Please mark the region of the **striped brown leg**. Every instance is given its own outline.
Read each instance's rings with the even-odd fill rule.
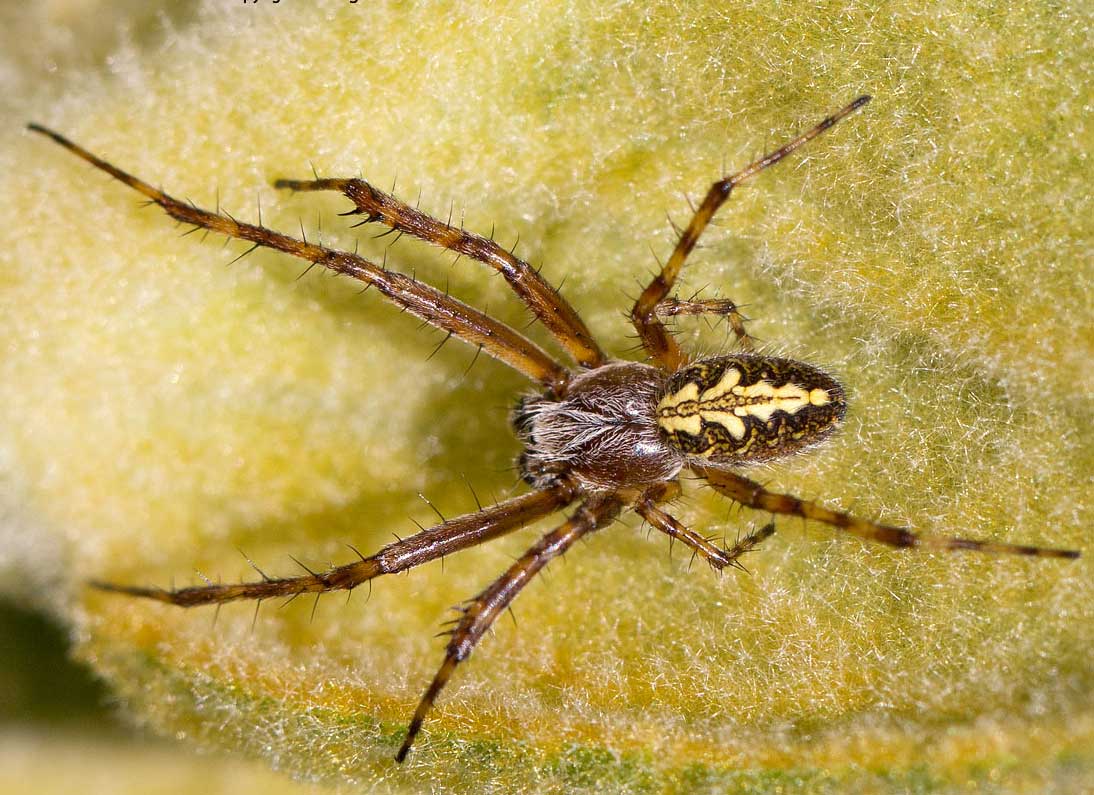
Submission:
[[[569,372],[527,338],[504,324],[404,274],[387,270],[357,255],[334,250],[281,234],[259,225],[242,223],[224,214],[211,212],[180,201],[104,161],[59,134],[33,123],[28,129],[41,133],[88,162],[144,195],[178,221],[253,243],[252,250],[261,246],[281,251],[337,272],[349,275],[375,287],[389,300],[427,323],[479,348],[545,386],[550,392],[563,393],[569,378]]]
[[[636,512],[654,528],[683,543],[715,569],[720,571],[729,565],[741,566],[737,561],[742,555],[753,550],[774,533],[774,522],[770,523],[740,540],[732,547],[724,549],[714,544],[710,540],[680,523],[676,518],[661,509],[657,504],[674,499],[681,491],[676,481],[651,487],[635,506]]]
[[[623,502],[613,495],[589,497],[566,523],[544,536],[491,585],[461,607],[461,615],[450,635],[444,661],[421,699],[408,728],[407,734],[395,757],[398,762],[403,762],[437,696],[446,684],[458,665],[469,657],[475,646],[500,613],[505,610],[520,591],[549,561],[562,555],[580,538],[610,523],[620,511]]]
[[[330,178],[310,180],[278,179],[273,186],[298,191],[339,191],[356,204],[356,209],[346,214],[363,214],[366,222],[380,222],[393,229],[477,260],[501,273],[518,296],[580,365],[591,368],[602,364],[607,360],[580,317],[567,301],[528,264],[491,240],[441,221],[377,189],[362,179]]]
[[[791,142],[765,156],[744,169],[713,184],[685,230],[666,264],[639,297],[630,315],[644,347],[655,362],[667,371],[675,371],[686,363],[687,357],[658,318],[658,307],[669,295],[685,261],[716,212],[729,197],[734,188],[785,157],[867,103],[871,97],[863,95]]]
[[[711,314],[725,316],[737,338],[741,349],[751,352],[755,347],[755,340],[747,332],[744,325],[744,317],[735,303],[728,299],[701,299],[683,300],[669,297],[665,299],[655,307],[656,314],[661,317],[675,317],[685,315],[696,315]]]
[[[566,506],[576,497],[576,488],[565,480],[556,485],[499,503],[491,507],[453,519],[386,546],[374,555],[346,565],[335,567],[323,572],[288,578],[263,577],[261,581],[232,584],[214,584],[171,590],[93,582],[93,586],[103,590],[151,599],[184,607],[227,602],[240,599],[259,600],[275,597],[295,597],[301,594],[351,589],[378,576],[396,573],[502,536]]]
[[[864,520],[839,511],[829,509],[817,503],[792,496],[772,492],[755,482],[731,472],[710,467],[693,465],[692,469],[707,480],[716,491],[743,505],[776,514],[793,515],[822,522],[864,539],[883,543],[897,547],[911,547],[916,546],[942,550],[971,550],[997,554],[1012,554],[1073,559],[1080,557],[1078,551],[972,540],[966,538],[921,535],[905,529]]]

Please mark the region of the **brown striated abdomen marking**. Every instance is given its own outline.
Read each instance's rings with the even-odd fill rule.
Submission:
[[[743,354],[700,361],[682,369],[672,376],[657,407],[657,425],[668,440],[684,452],[713,460],[741,462],[767,460],[818,442],[831,432],[843,416],[844,407],[843,390],[834,379],[814,367],[792,360],[766,356]]]

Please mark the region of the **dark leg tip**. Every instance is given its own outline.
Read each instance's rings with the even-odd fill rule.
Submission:
[[[46,127],[34,122],[27,123],[26,129],[43,135],[64,146],[69,146],[69,141],[61,135]]]

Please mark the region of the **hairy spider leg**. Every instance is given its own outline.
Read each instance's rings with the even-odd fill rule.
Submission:
[[[481,262],[501,273],[513,290],[573,358],[583,367],[592,368],[605,364],[606,358],[581,318],[570,304],[528,264],[489,239],[441,221],[372,186],[363,179],[329,178],[310,180],[279,179],[274,182],[274,187],[300,191],[339,191],[356,204],[356,209],[345,215],[363,214],[366,222],[379,222],[399,231]]]
[[[882,524],[854,517],[846,513],[827,508],[815,502],[769,491],[758,483],[726,470],[693,464],[690,468],[707,480],[716,491],[745,506],[775,514],[792,515],[815,520],[837,528],[857,537],[898,547],[923,547],[940,550],[970,550],[996,554],[1006,554],[1073,559],[1080,557],[1080,552],[1073,550],[981,541],[957,537],[922,535],[906,529]]]
[[[564,392],[570,373],[538,346],[510,327],[428,285],[396,271],[389,271],[355,254],[334,250],[281,234],[262,226],[239,222],[225,214],[211,212],[178,200],[105,161],[61,135],[40,125],[30,124],[27,128],[46,136],[84,160],[146,196],[177,221],[253,243],[255,248],[260,246],[278,250],[355,278],[377,288],[387,299],[429,324],[481,349],[556,393]]]
[[[636,512],[653,527],[667,535],[672,539],[679,540],[716,570],[720,571],[731,564],[740,567],[738,559],[746,553],[752,551],[773,534],[775,529],[773,521],[736,542],[734,546],[724,549],[714,544],[707,538],[685,526],[674,517],[660,508],[659,504],[673,499],[680,494],[680,485],[674,481],[650,488],[635,505]]]
[[[565,507],[577,497],[577,487],[564,479],[550,487],[501,502],[493,506],[452,519],[384,547],[372,556],[321,572],[286,578],[269,578],[264,573],[261,581],[227,584],[212,584],[173,590],[95,582],[90,585],[101,590],[147,598],[183,607],[223,603],[235,600],[262,600],[275,597],[294,597],[307,593],[319,594],[331,591],[353,589],[365,582],[385,574],[394,574],[486,542],[516,530]]]
[[[516,596],[549,561],[562,555],[580,538],[609,524],[618,514],[623,506],[622,500],[614,494],[592,496],[586,500],[565,523],[543,537],[486,589],[460,607],[461,614],[450,634],[443,662],[421,699],[411,721],[405,738],[394,758],[400,762],[404,760],[436,698],[460,663],[469,657],[475,646],[500,613],[505,610]]]
[[[755,339],[747,333],[744,323],[745,319],[738,307],[731,299],[696,299],[684,300],[668,296],[655,307],[656,314],[661,317],[694,316],[708,314],[720,315],[726,318],[737,339],[741,350],[750,351],[755,350]]]
[[[713,184],[682,234],[669,259],[639,297],[632,310],[631,317],[643,345],[654,362],[667,371],[674,372],[687,363],[688,358],[658,318],[658,305],[662,303],[672,289],[685,261],[716,212],[729,197],[734,188],[779,161],[869,102],[871,97],[863,95],[789,143],[761,158],[735,174],[726,177]],[[747,335],[742,335],[743,325],[738,314],[734,328],[743,344]]]

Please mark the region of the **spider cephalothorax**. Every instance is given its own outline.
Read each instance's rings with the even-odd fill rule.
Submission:
[[[669,296],[685,261],[715,213],[736,186],[775,163],[870,101],[864,95],[783,147],[711,186],[668,260],[635,303],[630,315],[650,363],[613,361],[605,356],[574,309],[527,264],[489,240],[438,220],[359,179],[277,180],[275,186],[299,191],[332,190],[344,193],[367,223],[379,223],[475,259],[496,270],[579,367],[572,371],[516,330],[426,284],[353,253],[335,250],[181,202],[42,126],[29,126],[141,193],[180,222],[284,252],[374,286],[388,300],[431,325],[479,348],[538,383],[541,391],[522,400],[511,418],[525,447],[519,470],[533,491],[431,527],[349,564],[293,577],[172,589],[96,583],[98,588],[185,606],[352,589],[381,575],[395,573],[490,540],[578,502],[569,519],[545,535],[494,582],[464,605],[451,632],[444,661],[420,701],[395,759],[402,762],[440,690],[497,617],[540,570],[585,535],[608,526],[623,509],[632,509],[654,528],[686,544],[718,570],[730,565],[774,531],[772,522],[725,550],[682,524],[661,507],[681,493],[677,475],[688,470],[722,494],[748,508],[820,521],[853,535],[893,545],[1074,558],[1075,551],[924,535],[859,518],[765,488],[733,469],[796,452],[829,436],[845,412],[844,390],[830,375],[801,362],[755,353],[736,306],[727,299],[683,301]],[[743,352],[691,362],[659,318],[704,312],[726,316]]]
[[[522,399],[513,417],[514,426],[526,447],[520,459],[521,474],[530,485],[541,488],[561,477],[573,477],[586,491],[638,489],[674,478],[691,458],[717,467],[758,463],[800,451],[825,439],[837,426],[845,412],[844,390],[831,376],[807,364],[778,357],[746,353],[698,360],[668,375],[651,366],[633,362],[613,362],[575,377],[563,399],[540,396]]]
[[[562,399],[539,396],[522,400],[514,416],[514,425],[526,448],[520,459],[521,474],[530,485],[541,488],[563,477],[573,478],[584,488],[591,491],[641,488],[672,479],[683,467],[683,456],[667,442],[659,431],[655,412],[658,399],[663,390],[664,374],[656,368],[635,362],[613,362],[576,376]]]

